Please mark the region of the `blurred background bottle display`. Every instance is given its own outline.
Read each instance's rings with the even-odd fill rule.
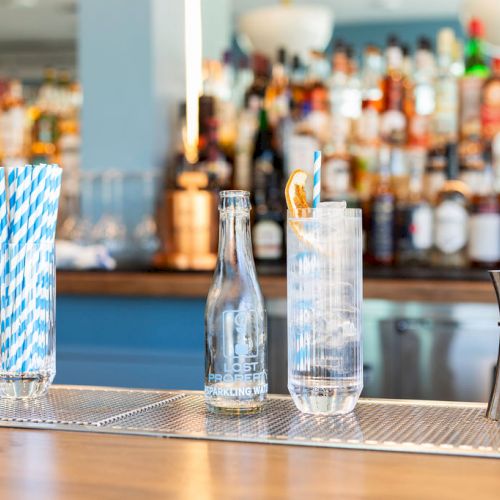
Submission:
[[[284,255],[283,227],[285,212],[282,194],[285,180],[293,169],[302,168],[310,173],[312,153],[319,148],[322,152],[322,200],[346,200],[350,206],[364,208],[365,247],[367,260],[378,265],[454,266],[481,265],[474,242],[482,239],[487,226],[482,213],[498,215],[498,207],[492,201],[500,188],[500,61],[487,59],[484,50],[482,21],[471,19],[464,49],[451,28],[440,29],[435,41],[421,35],[413,48],[394,35],[388,34],[386,47],[368,45],[357,55],[347,40],[335,39],[330,56],[313,50],[306,58],[279,48],[273,60],[261,55],[225,54],[222,62],[212,61],[206,64],[204,92],[200,99],[200,158],[206,158],[195,168],[205,171],[210,178],[209,189],[216,193],[220,188],[250,189],[255,210],[252,220],[254,253],[257,261],[281,262]],[[491,165],[485,166],[485,150],[491,151]],[[464,223],[459,235],[459,219]]]
[[[149,215],[148,232],[157,230],[163,244],[154,265],[185,269],[206,269],[214,266],[214,246],[217,240],[217,217],[212,216],[219,191],[229,189],[249,190],[255,207],[251,221],[255,259],[259,262],[283,264],[285,252],[284,238],[285,204],[282,195],[286,178],[297,167],[311,173],[313,151],[322,150],[322,200],[346,200],[351,207],[365,207],[366,259],[373,260],[379,225],[373,222],[377,197],[391,195],[391,258],[374,259],[381,265],[441,265],[442,259],[434,258],[437,246],[435,223],[439,200],[448,178],[447,144],[457,144],[458,170],[455,177],[467,186],[470,198],[465,207],[472,221],[466,236],[465,265],[487,265],[473,242],[486,238],[485,210],[495,215],[499,210],[492,201],[500,191],[500,58],[491,57],[486,51],[483,22],[475,17],[468,24],[463,41],[451,28],[443,27],[434,39],[422,35],[410,40],[402,34],[385,33],[385,45],[369,43],[361,48],[353,37],[334,38],[325,52],[316,50],[296,52],[286,40],[271,53],[243,52],[234,44],[217,60],[204,60],[202,71],[203,84],[199,98],[199,133],[195,144],[186,145],[186,105],[179,102],[178,136],[169,152],[170,160],[162,175],[165,181]],[[99,244],[110,238],[95,237],[98,214],[106,204],[121,205],[99,194],[108,184],[95,172],[83,179],[80,173],[80,114],[83,90],[66,70],[48,68],[35,82],[16,79],[0,79],[0,159],[4,165],[23,163],[60,163],[64,169],[60,237]],[[177,246],[180,226],[174,227],[166,206],[185,198],[172,193],[188,192],[194,201],[204,199],[191,215],[181,211],[187,228],[196,227],[195,220],[203,221],[204,244],[198,260],[191,255],[172,259],[167,249]],[[78,221],[82,188],[92,193],[90,201],[94,214]],[[113,184],[113,200],[137,180],[124,180],[125,174]],[[185,177],[185,173],[204,173],[202,177]],[[121,215],[115,215],[116,230]],[[154,187],[147,192],[156,197]],[[139,186],[135,195],[146,190]]]
[[[69,215],[79,211],[81,185],[80,180],[80,114],[82,103],[82,93],[78,82],[72,80],[68,71],[47,68],[41,79],[25,83],[18,79],[4,80],[0,77],[0,163],[6,167],[26,164],[57,163],[63,168],[63,181],[60,201],[59,220],[64,221]]]

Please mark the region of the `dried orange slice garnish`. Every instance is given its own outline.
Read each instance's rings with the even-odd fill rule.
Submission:
[[[288,180],[285,190],[285,194],[287,206],[293,217],[298,217],[300,209],[309,208],[305,190],[305,186],[307,179],[307,173],[302,170],[298,169],[293,171]]]
[[[302,170],[298,169],[293,171],[288,180],[285,190],[286,203],[290,213],[291,218],[288,222],[289,226],[300,240],[309,246],[314,247],[311,237],[304,233],[303,228],[299,222],[292,218],[302,218],[305,214],[301,214],[301,210],[310,208],[307,200],[305,188],[308,176],[308,174]]]

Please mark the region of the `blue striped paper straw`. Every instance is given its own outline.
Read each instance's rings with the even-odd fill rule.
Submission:
[[[10,273],[9,294],[13,305],[11,317],[12,361],[16,370],[26,371],[23,365],[27,354],[25,349],[26,337],[26,322],[27,310],[24,293],[25,283],[24,269],[26,248],[27,224],[29,209],[29,197],[31,185],[31,166],[16,168],[16,197],[15,202],[11,207],[11,236],[9,248]]]
[[[49,331],[53,318],[51,318],[51,289],[53,282],[51,271],[53,264],[53,254],[50,247],[55,237],[59,196],[60,192],[62,169],[56,165],[48,165],[43,169],[46,173],[43,189],[42,209],[37,212],[32,219],[33,229],[33,241],[42,244],[39,250],[39,262],[37,270],[38,274],[37,279],[35,315],[33,326],[36,332],[35,350],[31,355],[30,359],[34,367],[43,362],[47,354],[47,344]],[[28,234],[30,234],[30,222],[28,222]]]
[[[321,151],[316,150],[314,153],[313,178],[313,200],[312,207],[315,208],[319,207],[321,192]]]
[[[25,266],[26,279],[24,291],[25,292],[27,313],[26,336],[24,347],[26,358],[26,371],[34,371],[40,369],[43,362],[43,347],[45,343],[43,339],[45,334],[39,326],[41,313],[38,303],[38,277],[41,264],[40,247],[42,216],[45,197],[45,182],[48,170],[46,166],[38,165],[31,170],[31,188],[29,204],[29,212],[27,224],[27,253],[25,257]]]
[[[40,299],[39,306],[37,310],[39,317],[38,327],[42,335],[42,341],[39,346],[43,351],[42,356],[45,355],[48,332],[52,322],[50,305],[51,301],[50,293],[53,293],[53,276],[51,272],[53,264],[53,254],[49,249],[49,244],[54,242],[57,222],[58,204],[61,186],[62,170],[58,165],[51,165],[48,174],[45,191],[47,197],[43,213],[44,226],[42,230],[42,239],[47,246],[41,249],[41,256],[44,263],[40,266],[42,275],[41,283],[41,287],[39,291]]]
[[[7,288],[6,284],[7,272],[7,254],[8,226],[8,211],[7,206],[6,177],[5,169],[0,166],[0,307],[1,311],[0,328],[1,346],[0,344],[1,358],[1,362],[0,366],[2,370],[7,370],[7,365],[8,345],[6,344],[3,333],[6,332],[6,319],[7,297]]]

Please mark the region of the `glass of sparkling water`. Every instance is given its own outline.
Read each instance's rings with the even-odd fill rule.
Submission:
[[[348,413],[354,409],[363,387],[361,327],[362,283],[362,236],[361,209],[347,209],[345,202],[319,203],[318,208],[299,209],[297,214],[288,213],[287,226],[287,294],[288,322],[288,389],[298,409],[304,413],[331,415]]]

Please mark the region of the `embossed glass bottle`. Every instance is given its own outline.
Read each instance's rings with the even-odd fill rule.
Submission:
[[[220,195],[219,209],[220,213],[219,242],[218,258],[212,285],[208,294],[205,313],[205,340],[206,344],[205,365],[205,397],[209,409],[215,412],[237,414],[259,412],[264,402],[268,391],[267,376],[267,327],[263,298],[257,279],[252,250],[250,231],[250,208],[249,193],[245,191],[222,191]]]

